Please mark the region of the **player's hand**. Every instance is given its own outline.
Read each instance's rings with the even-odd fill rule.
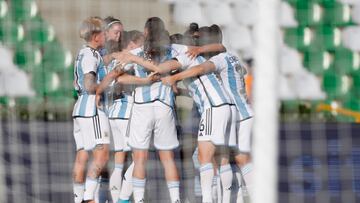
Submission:
[[[102,109],[100,108],[102,107],[100,103],[101,97],[101,95],[97,94],[96,93],[95,102],[96,100],[96,105],[98,109]]]
[[[121,51],[123,52],[119,52],[113,53],[113,57],[122,64],[125,64],[123,65],[130,63],[132,63],[132,54],[127,51]]]
[[[148,75],[147,79],[149,83],[150,84],[155,82],[160,81],[161,77],[159,73],[157,72],[153,72],[149,75]]]
[[[171,86],[175,85],[176,82],[172,76],[168,76],[161,78],[163,84],[166,85]]]
[[[194,46],[188,46],[188,51],[186,51],[187,56],[191,58],[192,59],[196,58],[201,52],[200,51],[200,47]]]
[[[176,85],[172,85],[171,87],[172,87],[173,92],[177,95],[179,95],[180,92]]]

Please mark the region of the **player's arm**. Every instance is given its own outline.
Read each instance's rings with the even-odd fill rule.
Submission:
[[[106,75],[98,86],[97,85],[96,92],[96,104],[99,108],[100,106],[100,101],[101,95],[105,90],[111,83],[113,81],[124,72],[120,70],[115,68],[115,69],[111,71]]]
[[[221,44],[208,44],[210,45],[198,46],[188,46],[188,51],[186,51],[186,53],[189,57],[194,58],[200,54],[204,53],[215,52],[221,52],[226,51],[226,48]]]
[[[102,57],[105,65],[108,65],[114,58],[115,60],[115,56],[116,57],[118,53],[121,53],[119,52],[112,52],[114,53],[107,54]]]
[[[97,87],[98,87],[96,83],[96,74],[93,72],[89,72],[84,75],[84,86],[86,91],[90,94],[95,94]]]
[[[173,85],[178,81],[202,75],[215,71],[215,65],[211,62],[207,61],[203,63],[192,67],[186,70],[171,76],[169,76],[162,78],[162,82],[166,85],[170,85],[169,86]]]
[[[148,77],[144,78],[143,78],[128,74],[125,73],[120,76],[116,79],[118,83],[125,85],[147,85],[152,83],[156,81],[159,81],[160,77],[158,73],[152,72]]]
[[[121,51],[123,52],[114,53],[114,58],[122,64],[129,64],[134,63],[138,64],[142,66],[148,70],[153,72],[157,72],[158,70],[158,69],[157,65],[148,60],[147,60],[142,57],[137,56],[130,53],[126,51]]]
[[[168,73],[181,67],[181,63],[180,65],[176,60],[169,60],[163,63],[159,64],[158,65],[150,61],[138,56],[123,51],[123,52],[116,54],[116,59],[120,61],[120,62],[124,64],[135,63],[153,72],[158,72],[156,73],[163,74]]]

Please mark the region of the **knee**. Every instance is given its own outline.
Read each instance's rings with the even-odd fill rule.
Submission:
[[[80,151],[78,151],[76,155],[76,159],[75,160],[76,164],[82,165],[86,165],[86,164],[88,160],[88,153],[86,151],[82,150]]]
[[[147,160],[147,153],[145,152],[137,152],[139,153],[134,153],[134,157],[132,158],[134,158],[134,162],[136,165],[139,164],[145,164]]]
[[[160,160],[163,162],[173,162],[174,160],[174,153],[171,151],[160,151],[159,154]]]
[[[95,156],[94,155],[95,162],[102,164],[102,165],[107,163],[109,159],[109,150],[107,145],[97,145],[96,149]]]

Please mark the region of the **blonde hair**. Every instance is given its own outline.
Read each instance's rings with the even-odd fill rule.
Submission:
[[[86,41],[89,42],[94,34],[100,33],[100,32],[104,31],[105,27],[104,22],[100,17],[89,17],[82,22],[80,29],[80,38],[82,38]]]

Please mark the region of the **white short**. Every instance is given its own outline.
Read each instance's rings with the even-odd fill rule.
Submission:
[[[231,137],[236,135],[235,134],[231,135],[231,110],[229,105],[224,105],[222,106],[209,108],[204,110],[201,117],[198,134],[198,141],[211,141],[215,145],[223,145],[227,146],[234,145],[234,143],[230,143],[228,142],[235,139]]]
[[[177,137],[176,127],[174,113],[172,108],[156,100],[155,102],[143,104],[134,104],[132,114],[129,123],[130,126],[129,131],[129,144],[131,148],[138,149],[149,149],[151,138],[154,134],[154,145],[156,149],[163,150],[171,150],[178,147],[179,143]]]
[[[251,139],[253,122],[253,118],[250,118],[242,121],[238,121],[237,124],[238,124],[237,127],[238,136],[237,134],[238,144],[238,148],[240,152],[245,153],[250,153],[251,151]]]
[[[128,138],[126,135],[128,126],[128,122],[129,123],[127,119],[109,119],[112,135],[113,141],[112,148],[115,152],[122,151],[129,151],[131,150],[129,146],[128,145]]]
[[[97,144],[109,144],[111,135],[109,123],[107,117],[103,111],[98,110],[98,115],[91,117],[75,117],[73,120],[74,128],[73,132],[76,144],[76,151],[83,149],[88,150],[93,150]]]
[[[231,147],[236,147],[238,146],[237,137],[238,121],[237,123],[238,117],[238,113],[237,109],[235,105],[231,105],[230,107],[231,111],[231,126],[230,130],[229,145]]]

